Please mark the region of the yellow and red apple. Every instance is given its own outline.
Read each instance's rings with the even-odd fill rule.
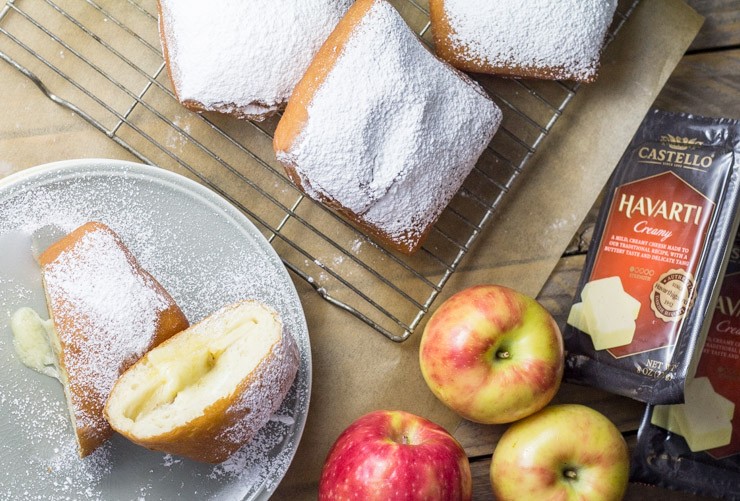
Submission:
[[[423,376],[432,392],[446,405],[468,420],[488,424],[513,422],[539,410],[549,403],[559,388],[564,366],[563,343],[559,328],[549,312],[535,300],[512,289],[496,285],[479,285],[461,291],[449,298],[433,313],[423,332],[420,349],[420,365]]]
[[[323,468],[319,486],[319,501],[359,499],[370,501],[415,500],[469,500],[472,495],[472,479],[468,459],[460,444],[443,428],[424,418],[402,411],[374,411],[359,418],[343,431],[330,450]]]
[[[510,426],[500,439],[494,451],[490,472],[491,482],[495,497],[498,501],[563,500],[617,501],[622,499],[627,489],[629,472],[629,452],[623,436],[611,421],[597,411],[582,405],[571,404],[551,406]]]

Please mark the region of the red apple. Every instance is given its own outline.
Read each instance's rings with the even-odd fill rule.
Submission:
[[[442,402],[468,420],[486,424],[508,423],[532,414],[548,404],[559,388],[564,366],[563,343],[559,328],[549,312],[533,299],[509,288],[495,285],[479,285],[464,290],[447,299],[433,314],[424,329],[420,349],[420,364],[423,376],[431,390]]]
[[[597,411],[582,405],[571,404],[551,406],[513,425],[503,434],[494,451],[490,474],[495,497],[499,501],[530,500],[573,500],[614,501],[622,499],[627,488],[629,471],[629,453],[624,439],[613,423]]]
[[[470,500],[472,493],[472,479],[468,460],[460,444],[441,427],[421,417],[402,411],[375,411],[361,417],[351,424],[339,437],[332,447],[325,462],[319,485],[319,500],[341,500],[354,499],[386,501],[399,500]]]

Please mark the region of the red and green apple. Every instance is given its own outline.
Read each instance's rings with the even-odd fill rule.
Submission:
[[[629,452],[623,436],[611,421],[597,411],[582,405],[568,404],[551,406],[510,426],[500,439],[494,451],[490,472],[491,482],[495,497],[498,501],[551,500],[573,501],[577,500],[616,501],[623,499],[628,484],[629,468]]]
[[[343,500],[354,499],[386,501],[395,500],[469,500],[472,495],[472,481],[469,463],[465,453],[459,443],[443,428],[426,419],[404,411],[381,411],[372,412],[359,418],[343,431],[330,450],[323,468],[319,486],[319,500]]]
[[[549,403],[559,388],[564,366],[563,343],[559,328],[549,312],[535,300],[510,288],[496,285],[478,285],[458,292],[439,306],[429,320],[423,332],[420,349],[420,365],[423,376],[432,392],[447,406],[469,420],[486,424],[496,424],[512,422],[536,412]]]

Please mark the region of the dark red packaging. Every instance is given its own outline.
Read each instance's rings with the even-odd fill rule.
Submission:
[[[678,403],[683,400],[685,381],[693,372],[706,335],[706,321],[716,298],[718,279],[725,268],[737,226],[740,179],[740,126],[736,120],[709,118],[653,110],[646,117],[627,149],[610,180],[594,233],[594,238],[564,334],[566,349],[566,380],[590,385],[652,404]]]
[[[690,386],[700,383],[701,393],[696,396],[694,415],[684,410],[684,416],[678,416],[682,406],[649,406],[641,424],[632,465],[633,480],[725,499],[740,499],[740,237],[736,240],[695,376]],[[684,406],[692,405],[690,391]],[[687,418],[695,417],[696,424],[688,422]]]

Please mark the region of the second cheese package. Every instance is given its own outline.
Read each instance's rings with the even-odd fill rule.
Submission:
[[[740,237],[736,240],[695,377],[687,382],[684,404],[649,406],[639,430],[637,445],[634,451],[631,476],[633,480],[725,499],[740,499]]]
[[[716,285],[726,265],[737,225],[740,188],[740,125],[737,120],[708,118],[652,110],[645,118],[610,180],[594,233],[594,238],[564,332],[566,351],[566,380],[588,384],[642,401],[655,404],[679,403],[684,400],[685,380],[692,375],[706,335],[706,325],[716,298]]]

